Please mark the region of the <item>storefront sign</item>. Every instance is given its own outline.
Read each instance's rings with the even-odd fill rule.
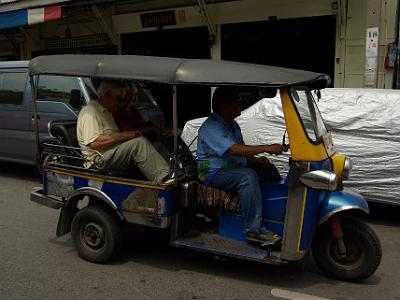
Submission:
[[[143,28],[154,27],[160,27],[172,25],[176,25],[176,20],[175,11],[173,10],[168,10],[170,11],[165,11],[154,13],[148,13],[140,14],[141,21]]]

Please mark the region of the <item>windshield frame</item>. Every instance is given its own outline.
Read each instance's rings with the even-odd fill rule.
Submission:
[[[323,137],[330,133],[326,125],[321,113],[309,87],[305,86],[291,86],[289,91],[290,97],[303,130],[306,136],[310,143],[314,145],[318,145],[324,142]],[[315,141],[307,130],[307,127],[303,120],[304,116],[300,113],[298,103],[300,102],[296,100],[298,91],[304,91],[307,96],[307,111],[311,119],[312,128],[308,128],[313,130],[315,137]],[[323,127],[319,128],[322,123]]]

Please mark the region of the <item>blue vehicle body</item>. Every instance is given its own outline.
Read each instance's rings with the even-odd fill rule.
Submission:
[[[305,220],[301,242],[301,249],[305,250],[311,241],[313,231],[316,225],[319,225],[325,222],[332,216],[343,211],[352,210],[359,210],[369,214],[369,209],[366,200],[360,195],[356,193],[347,191],[327,192],[316,192],[314,191],[308,200],[305,211]],[[263,189],[263,201],[264,219],[263,226],[279,235],[283,235],[284,225],[284,220],[287,198],[287,185],[285,190],[285,185],[270,186]],[[224,236],[245,242],[245,237],[243,229],[243,220],[240,215],[236,215],[228,213],[221,213],[219,228],[219,233]]]
[[[300,244],[299,250],[307,250],[311,243],[314,231],[317,225],[324,223],[332,216],[343,211],[354,210],[359,210],[369,214],[369,208],[365,199],[360,195],[351,191],[331,191],[308,189],[306,201],[304,208],[304,215],[302,225]],[[267,185],[262,187],[264,220],[262,225],[269,230],[283,236],[285,220],[285,214],[288,196],[288,185],[290,173],[284,183]],[[236,215],[228,213],[222,213],[220,217],[219,232],[220,235],[242,241],[246,240],[243,228],[243,221],[240,215]],[[318,162],[311,163],[312,170],[317,170],[331,168],[329,160]]]

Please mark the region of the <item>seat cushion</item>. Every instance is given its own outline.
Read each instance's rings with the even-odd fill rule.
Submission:
[[[204,184],[199,184],[198,186],[197,205],[205,207],[220,207],[224,211],[234,213],[240,213],[240,200],[237,194],[231,193],[218,188],[202,185]]]

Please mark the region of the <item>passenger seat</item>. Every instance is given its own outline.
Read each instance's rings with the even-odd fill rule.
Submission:
[[[74,147],[79,148],[79,144],[77,140],[76,128],[77,124],[77,120],[58,120],[54,121],[49,121],[48,128],[50,136],[56,140],[56,145],[63,146]],[[81,151],[77,149],[72,149],[65,147],[47,146],[46,143],[43,147],[43,152],[48,158],[50,154],[50,159],[46,162],[56,165],[70,167],[83,167],[83,162],[84,160]]]
[[[58,120],[56,121],[50,121],[49,124],[49,132],[50,136],[56,139],[59,143],[59,144],[72,147],[79,147],[79,145],[77,139],[76,128],[77,124],[77,120]]]

